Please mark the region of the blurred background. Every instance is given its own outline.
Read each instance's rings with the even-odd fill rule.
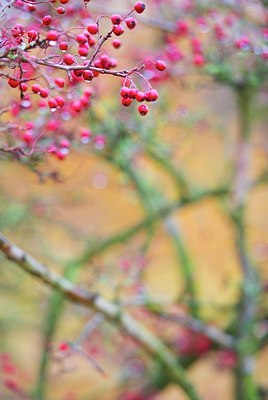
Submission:
[[[192,299],[187,292],[187,284],[192,280],[201,320],[225,330],[236,314],[241,278],[241,270],[235,248],[235,231],[229,213],[232,202],[232,166],[236,157],[237,132],[239,124],[236,100],[233,90],[228,85],[216,84],[207,74],[174,74],[161,81],[151,81],[160,93],[159,101],[151,106],[147,118],[137,115],[135,107],[123,109],[119,101],[120,80],[104,77],[96,88],[98,96],[89,111],[79,117],[79,125],[92,129],[95,139],[87,144],[74,146],[63,162],[48,154],[44,162],[33,164],[12,159],[1,159],[0,178],[0,230],[12,241],[53,270],[62,275],[89,249],[90,257],[73,268],[72,279],[89,289],[100,293],[108,299],[121,302],[122,306],[165,341],[178,357],[192,355],[189,343],[190,332],[181,326],[149,314],[142,305],[148,299],[175,313],[192,309]],[[28,398],[26,393],[32,392],[41,376],[48,400],[131,399],[182,400],[188,398],[177,385],[162,381],[155,360],[148,358],[138,344],[122,333],[119,327],[101,319],[84,339],[82,353],[63,348],[65,343],[74,343],[80,340],[85,328],[96,316],[92,311],[66,301],[58,307],[54,292],[1,256],[0,311],[0,356],[2,364],[10,363],[11,378],[5,368],[1,370],[1,400]],[[260,90],[254,101],[254,126],[250,144],[251,154],[249,178],[252,183],[262,177],[264,182],[251,188],[247,195],[245,225],[251,260],[256,265],[264,289],[268,281],[268,192],[264,177],[267,172],[267,92]],[[205,342],[189,369],[189,376],[204,400],[233,400],[233,356]],[[148,2],[147,14],[140,22],[135,34],[127,32],[117,56],[120,64],[129,67],[143,52],[148,59],[163,50],[165,33],[149,21],[152,4]],[[268,354],[265,345],[256,357],[255,379],[259,386],[267,388]],[[157,215],[159,209],[171,205],[171,210],[163,216],[156,216],[153,223],[145,223],[149,215]],[[4,380],[13,378],[20,387],[18,392],[3,386]],[[174,205],[192,194],[197,199],[180,207]],[[268,332],[265,316],[255,330]],[[126,9],[125,2],[111,4],[113,11]],[[227,198],[213,191],[229,187]],[[268,301],[265,296],[260,300],[264,316]],[[77,128],[78,120],[68,122],[69,131]],[[44,373],[40,365],[47,356]],[[176,66],[170,65],[172,73]],[[130,230],[141,224],[134,232]]]

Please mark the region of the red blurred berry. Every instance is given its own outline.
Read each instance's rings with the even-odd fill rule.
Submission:
[[[143,104],[139,106],[138,109],[139,112],[141,116],[144,116],[148,113],[149,109],[147,105]]]
[[[137,2],[134,6],[134,10],[138,13],[140,14],[141,12],[142,14],[145,9],[145,4],[142,2]]]

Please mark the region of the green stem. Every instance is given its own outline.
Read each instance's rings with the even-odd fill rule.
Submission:
[[[238,361],[236,371],[236,400],[259,400],[259,394],[253,376],[255,360],[254,353],[256,350],[256,340],[254,337],[253,330],[256,318],[258,296],[260,289],[256,270],[252,264],[248,253],[245,223],[245,216],[247,195],[249,187],[250,146],[251,132],[252,110],[253,93],[251,88],[245,84],[236,89],[238,111],[239,115],[239,133],[236,157],[236,167],[234,179],[234,208],[232,217],[234,224],[236,237],[235,241],[238,259],[240,264],[243,277],[241,292],[238,322],[237,327],[236,337],[238,345],[237,347]]]

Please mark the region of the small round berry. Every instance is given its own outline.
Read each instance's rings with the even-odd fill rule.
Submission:
[[[61,7],[58,7],[56,10],[58,14],[63,15],[65,12],[65,8]]]
[[[131,88],[129,92],[129,96],[131,99],[135,99],[136,93],[137,93],[137,89],[133,88]]]
[[[15,88],[19,86],[19,81],[15,79],[10,78],[8,81],[9,86],[13,88]]]
[[[68,65],[72,65],[75,61],[75,59],[71,54],[67,54],[65,55],[64,55],[63,59],[64,63]]]
[[[61,96],[56,96],[55,99],[58,107],[63,107],[65,105],[65,101],[63,97]]]
[[[22,137],[23,141],[28,144],[32,144],[34,138],[33,136],[33,132],[30,130],[26,130],[28,131],[23,132]]]
[[[145,116],[148,112],[149,110],[147,105],[143,104],[139,106],[138,109],[139,112],[141,116]]]
[[[62,41],[62,42],[59,43],[59,49],[64,52],[68,50],[69,46],[67,42]]]
[[[135,95],[136,100],[139,102],[141,102],[145,100],[145,93],[141,91],[138,91]]]
[[[41,89],[40,92],[40,96],[43,98],[47,98],[49,93],[49,90],[47,89]]]
[[[60,0],[60,3],[62,4],[66,4],[70,1],[68,0]]]
[[[156,69],[160,70],[158,71],[162,71],[166,70],[167,67],[165,62],[161,60],[157,60],[155,64]]]
[[[120,25],[116,25],[113,30],[114,34],[117,36],[121,36],[124,32],[124,28]]]
[[[33,84],[31,88],[33,92],[33,93],[38,94],[42,93],[41,92],[41,89],[39,85],[37,84]]]
[[[50,25],[52,21],[52,19],[51,15],[47,15],[45,16],[44,16],[42,20],[42,24],[46,26]]]
[[[155,101],[157,100],[159,95],[158,94],[157,90],[153,89],[150,90],[145,93],[145,100],[148,101]]]
[[[54,99],[52,98],[48,100],[48,104],[51,110],[54,111],[55,111],[58,105],[57,106],[57,101]]]
[[[63,88],[65,84],[65,80],[62,78],[59,77],[55,78],[55,83],[58,87]]]
[[[83,70],[79,69],[75,69],[74,71],[73,69],[73,74],[77,77],[81,77],[83,74]]]
[[[72,110],[78,113],[79,112],[81,111],[82,107],[81,101],[77,100],[73,101],[73,102],[71,106]]]
[[[78,52],[78,53],[81,57],[82,58],[86,58],[89,52],[89,49],[86,47],[79,47]]]
[[[48,30],[47,36],[48,37],[46,37],[48,41],[57,41],[57,40],[59,36],[58,32],[54,30],[50,30],[49,32]]]
[[[114,39],[112,43],[113,47],[116,49],[120,48],[122,44],[121,40],[119,39]]]
[[[29,42],[32,42],[36,40],[38,36],[37,31],[35,30],[29,30],[27,33]]]
[[[91,24],[87,26],[87,31],[91,34],[93,35],[97,34],[99,30],[98,25],[94,24]]]
[[[87,37],[86,35],[82,33],[83,34],[79,34],[76,36],[76,40],[79,44],[83,44],[87,42]]]
[[[83,70],[83,77],[86,82],[91,82],[93,80],[94,76],[93,72],[89,70],[85,70],[84,72]]]
[[[203,55],[201,54],[195,54],[193,58],[193,63],[198,67],[203,67],[205,63],[205,59]]]
[[[112,20],[113,25],[119,25],[121,23],[122,19],[121,15],[117,14],[113,14],[111,17],[111,22]]]
[[[132,17],[128,17],[130,18],[127,18],[125,22],[126,22],[126,27],[127,25],[128,29],[132,30],[133,29],[136,27],[137,23],[136,19]]]
[[[120,89],[120,93],[121,97],[126,98],[128,98],[130,93],[130,88],[129,88],[125,86],[124,86]]]
[[[20,88],[22,92],[26,92],[28,88],[29,87],[25,84],[27,83],[22,82],[20,85]]]
[[[130,98],[122,98],[121,102],[122,104],[123,105],[127,107],[131,105],[132,101],[132,99]]]
[[[138,14],[139,12],[139,14],[144,12],[145,8],[145,4],[142,2],[138,2],[134,5],[134,9]]]

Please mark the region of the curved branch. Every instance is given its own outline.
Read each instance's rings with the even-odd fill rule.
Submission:
[[[140,343],[143,349],[152,356],[158,359],[165,368],[170,379],[180,385],[191,400],[200,400],[194,388],[188,379],[183,368],[170,350],[152,333],[130,315],[120,309],[119,305],[115,304],[96,293],[87,290],[70,282],[69,280],[49,270],[45,265],[41,263],[12,243],[2,234],[0,234],[0,250],[7,258],[16,264],[29,274],[39,278],[42,282],[59,291],[67,298],[72,301],[91,308],[117,324],[130,336]]]

